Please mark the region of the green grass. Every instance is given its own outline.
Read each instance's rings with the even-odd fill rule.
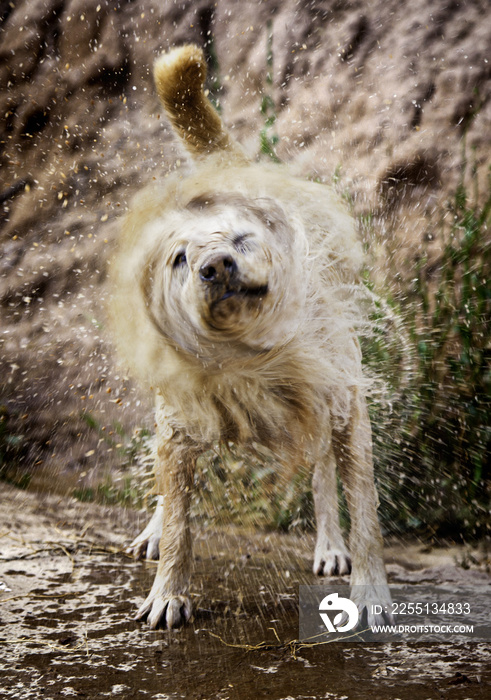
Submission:
[[[93,487],[83,486],[74,489],[72,493],[73,497],[82,502],[94,502],[106,505],[118,505],[135,508],[143,505],[145,498],[142,492],[142,486],[135,480],[133,476],[126,476],[121,480],[115,481],[112,477],[106,476],[103,482]]]
[[[305,530],[313,525],[313,507],[311,489],[311,475],[304,470],[296,470],[291,479],[286,479],[273,456],[265,450],[261,457],[237,450],[231,445],[228,450],[220,452],[208,452],[199,460],[198,465],[192,510],[194,517],[218,525],[233,523],[244,525],[285,531],[295,529]]]
[[[371,408],[375,450],[381,493],[381,518],[388,530],[413,530],[456,537],[480,537],[490,532],[491,418],[491,244],[489,227],[491,216],[491,173],[486,196],[481,199],[475,188],[472,198],[465,184],[468,165],[463,157],[461,181],[439,223],[444,249],[436,271],[428,267],[425,252],[418,261],[413,281],[403,302],[385,301],[399,325],[388,333],[381,309],[375,314],[375,334],[366,346],[367,366],[384,368],[392,403],[388,406],[376,401]],[[476,173],[472,172],[471,182],[476,183]]]
[[[6,482],[23,489],[27,488],[32,478],[32,474],[21,466],[23,457],[26,451],[27,443],[23,434],[19,433],[18,429],[12,427],[12,419],[15,418],[10,412],[6,405],[0,403],[0,480]]]
[[[101,482],[92,486],[82,486],[74,489],[72,495],[78,500],[85,502],[95,502],[110,505],[120,505],[137,508],[142,506],[148,499],[149,492],[152,486],[151,482],[153,462],[153,435],[147,428],[137,428],[130,435],[119,422],[114,422],[109,431],[105,430],[92,413],[85,411],[80,416],[84,423],[92,430],[112,449],[118,453],[120,461],[118,474],[106,474]]]

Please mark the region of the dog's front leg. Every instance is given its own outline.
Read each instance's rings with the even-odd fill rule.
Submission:
[[[187,595],[191,573],[192,547],[189,523],[189,507],[191,492],[193,485],[195,464],[198,452],[195,445],[188,439],[179,433],[168,429],[158,437],[158,443],[156,467],[156,489],[160,496],[158,507],[162,507],[162,532],[159,544],[159,563],[155,579],[149,595],[137,613],[136,619],[146,620],[152,628],[163,627],[171,628],[180,626],[190,618],[192,608],[190,599]]]
[[[312,482],[317,532],[313,569],[315,574],[327,576],[348,574],[351,569],[351,560],[345,544],[339,521],[339,511],[337,489],[336,467],[333,453],[331,448],[323,459],[316,464]]]
[[[333,436],[333,446],[348,505],[351,523],[350,538],[350,549],[352,562],[351,581],[351,599],[357,604],[360,614],[366,613],[368,625],[392,622],[390,592],[388,587],[383,557],[383,543],[377,513],[378,499],[375,486],[373,468],[371,430],[365,399],[356,390],[353,394],[353,401],[350,422],[345,430],[336,432]]]

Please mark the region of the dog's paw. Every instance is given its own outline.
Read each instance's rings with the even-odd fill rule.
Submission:
[[[148,560],[159,559],[159,544],[162,533],[163,523],[163,498],[159,496],[155,510],[151,519],[145,528],[133,541],[126,550],[127,553],[132,555],[138,559],[144,558]]]
[[[316,549],[314,559],[313,570],[314,574],[321,576],[339,576],[351,573],[351,559],[348,553],[340,549]]]
[[[351,588],[350,598],[358,607],[360,624],[368,627],[394,624],[394,619],[392,613],[392,602],[389,587],[385,584],[371,584],[367,585],[358,585]]]
[[[127,547],[125,551],[137,559],[158,560],[159,558],[159,546],[160,536],[155,533],[148,533],[146,527],[139,536],[135,538],[131,544]]]
[[[135,620],[146,621],[152,629],[166,629],[177,628],[189,621],[192,611],[192,606],[190,598],[185,595],[155,595],[151,593],[145,601],[136,614]]]

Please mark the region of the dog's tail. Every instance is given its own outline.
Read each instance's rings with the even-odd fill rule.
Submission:
[[[225,128],[219,115],[204,93],[203,86],[207,73],[205,57],[202,50],[194,45],[184,45],[160,56],[154,64],[154,79],[159,97],[174,128],[191,155],[198,157],[220,152],[233,159],[246,160],[245,154]]]

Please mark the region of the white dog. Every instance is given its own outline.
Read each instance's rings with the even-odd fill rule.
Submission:
[[[363,287],[358,279],[363,256],[353,223],[337,194],[325,186],[295,179],[281,166],[252,164],[232,139],[203,92],[205,61],[200,48],[186,45],[160,57],[155,66],[156,87],[172,124],[195,161],[189,171],[179,172],[141,193],[125,223],[121,246],[114,268],[113,316],[121,348],[133,372],[155,390],[157,404],[157,457],[155,469],[158,507],[149,525],[131,546],[135,555],[160,556],[155,582],[136,618],[147,620],[151,627],[179,625],[190,618],[191,539],[188,512],[196,458],[216,442],[233,443],[252,450],[258,443],[273,450],[280,462],[314,466],[313,487],[318,534],[314,557],[314,572],[322,576],[351,573],[358,609],[367,609],[369,622],[381,621],[372,615],[371,603],[389,604],[373,476],[371,433],[364,395],[366,389],[356,331],[366,322],[362,310]],[[350,555],[344,543],[338,516],[336,465],[343,483],[351,517]]]

